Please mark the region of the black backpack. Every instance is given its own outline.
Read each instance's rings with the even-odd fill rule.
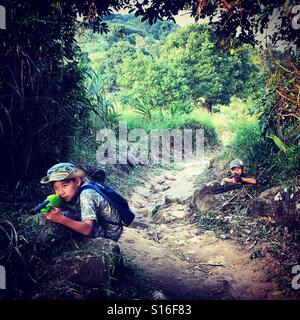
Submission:
[[[131,210],[129,207],[128,202],[111,187],[103,183],[100,183],[95,181],[91,181],[86,185],[80,188],[80,194],[83,190],[90,189],[94,190],[98,193],[103,196],[103,198],[107,200],[113,207],[117,209],[123,224],[121,224],[121,225],[128,226],[131,224],[135,217],[135,215]],[[105,222],[116,225],[120,225],[119,223],[117,223],[109,221],[105,221]]]

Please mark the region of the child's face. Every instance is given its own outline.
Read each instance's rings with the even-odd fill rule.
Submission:
[[[69,202],[73,200],[77,193],[81,184],[81,179],[82,178],[78,177],[75,179],[65,180],[59,181],[55,181],[53,184],[54,189],[55,193],[61,197],[64,201]]]
[[[239,167],[235,167],[231,169],[232,174],[238,175],[238,176],[242,175],[243,171],[243,168]]]

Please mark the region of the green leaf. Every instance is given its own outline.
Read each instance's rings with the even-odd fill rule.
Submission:
[[[287,154],[287,148],[283,141],[277,136],[274,134],[270,134],[266,136],[268,137],[266,138],[269,138],[274,141],[274,142],[279,149],[286,154]]]

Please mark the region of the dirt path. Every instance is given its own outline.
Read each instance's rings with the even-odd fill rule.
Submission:
[[[158,284],[165,296],[169,299],[263,299],[274,298],[271,293],[277,290],[276,284],[268,281],[269,276],[264,269],[267,262],[262,259],[251,261],[249,251],[241,249],[237,243],[229,240],[218,239],[213,232],[208,230],[201,234],[197,226],[190,223],[188,217],[188,207],[186,199],[192,196],[196,187],[194,181],[203,169],[197,162],[192,161],[183,165],[181,170],[173,171],[164,170],[160,176],[153,177],[144,187],[137,188],[134,195],[130,200],[131,207],[137,214],[137,219],[131,229],[127,227],[119,241],[121,250],[144,275],[153,282]]]

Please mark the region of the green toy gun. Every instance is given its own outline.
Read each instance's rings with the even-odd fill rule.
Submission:
[[[61,199],[57,194],[50,194],[52,195],[47,196],[46,200],[41,203],[30,211],[32,212],[30,213],[35,214],[39,212],[39,211],[44,214],[45,214],[51,211],[53,205],[55,207],[60,207],[61,205],[62,200]]]

